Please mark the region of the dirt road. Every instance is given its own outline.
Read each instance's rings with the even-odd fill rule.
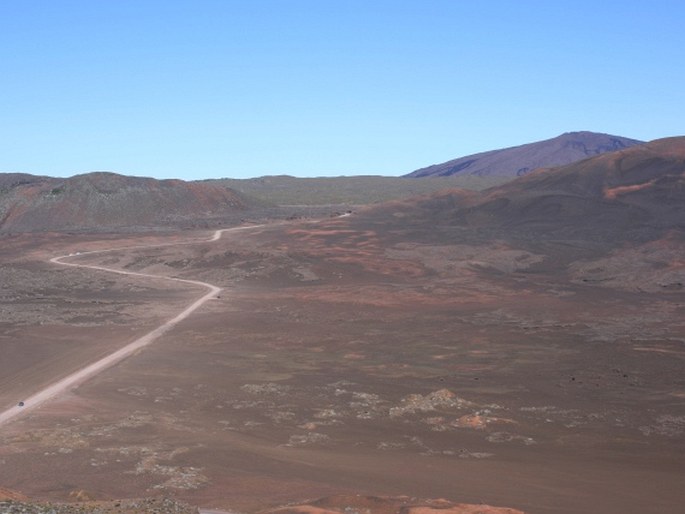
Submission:
[[[206,293],[188,306],[184,310],[155,329],[124,347],[62,379],[27,398],[17,398],[23,402],[23,406],[16,405],[0,413],[0,426],[18,417],[27,413],[67,390],[74,387],[131,355],[141,348],[150,344],[202,306],[205,302],[216,297],[221,290],[218,286],[205,282],[109,268],[101,266],[81,264],[62,261],[66,259],[80,255],[93,254],[125,249],[155,248],[165,246],[186,245],[218,241],[224,232],[250,229],[260,227],[264,225],[253,225],[249,226],[217,230],[209,239],[188,241],[177,243],[146,245],[123,248],[117,248],[59,256],[49,259],[51,263],[66,266],[88,268],[112,273],[147,278],[162,279],[187,284],[191,287],[207,289]]]

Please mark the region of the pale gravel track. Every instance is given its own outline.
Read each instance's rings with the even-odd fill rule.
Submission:
[[[181,312],[155,329],[118,350],[46,387],[40,391],[23,400],[23,407],[16,405],[0,413],[0,426],[18,417],[26,414],[59,395],[80,384],[131,355],[140,349],[150,344],[187,317],[209,300],[216,297],[221,290],[218,286],[205,282],[123,270],[92,265],[65,262],[61,260],[71,257],[102,253],[113,251],[165,247],[213,242],[219,240],[224,232],[252,229],[265,225],[251,225],[247,226],[216,230],[209,239],[188,241],[175,243],[168,243],[117,248],[65,255],[52,258],[48,262],[65,266],[91,269],[125,275],[173,281],[207,289],[207,293],[192,303]]]

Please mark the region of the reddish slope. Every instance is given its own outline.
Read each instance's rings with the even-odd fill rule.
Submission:
[[[573,164],[549,170],[540,170],[496,188],[478,194],[459,191],[447,191],[409,201],[383,206],[369,213],[370,218],[386,218],[390,215],[407,227],[430,227],[431,233],[440,227],[453,230],[460,227],[459,237],[489,237],[498,236],[534,238],[564,238],[602,241],[631,239],[650,240],[658,238],[669,229],[685,229],[685,136],[660,140],[620,151],[605,154]]]
[[[0,198],[0,230],[20,231],[155,226],[173,224],[189,220],[200,220],[229,214],[246,208],[237,194],[223,187],[177,180],[157,180],[149,178],[128,177],[111,173],[98,172],[62,179],[38,178],[18,184],[6,190]]]
[[[0,488],[0,501],[22,501],[28,499],[24,495],[15,491],[1,487]]]

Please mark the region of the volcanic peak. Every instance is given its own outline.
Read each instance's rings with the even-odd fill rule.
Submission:
[[[464,175],[515,177],[524,175],[536,169],[563,165],[572,163],[589,157],[638,145],[644,142],[618,136],[587,131],[568,132],[554,138],[537,142],[465,156],[417,170],[406,176],[411,177],[448,176],[459,174]]]

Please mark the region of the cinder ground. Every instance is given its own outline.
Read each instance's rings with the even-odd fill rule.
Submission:
[[[343,219],[317,223],[286,224],[232,235],[213,243],[84,256],[81,261],[203,280],[226,288],[222,294],[153,345],[52,403],[2,429],[0,436],[0,484],[33,497],[62,501],[78,490],[92,498],[174,496],[197,505],[251,512],[283,504],[336,494],[407,495],[506,506],[532,513],[630,513],[678,511],[685,500],[685,295],[678,289],[634,287],[646,275],[642,272],[602,285],[587,278],[596,268],[579,265],[562,274],[542,266],[550,257],[499,242],[443,245],[421,243]],[[27,369],[22,385],[3,371],[2,402],[12,404],[16,392],[37,387],[77,366],[77,361],[125,343],[197,295],[166,284],[48,266],[43,259],[63,252],[134,243],[123,237],[98,244],[81,235],[67,242],[46,236],[41,240],[16,239],[3,247],[3,273],[10,268],[15,278],[3,291],[2,370]],[[602,261],[603,272],[622,269],[620,255]]]

